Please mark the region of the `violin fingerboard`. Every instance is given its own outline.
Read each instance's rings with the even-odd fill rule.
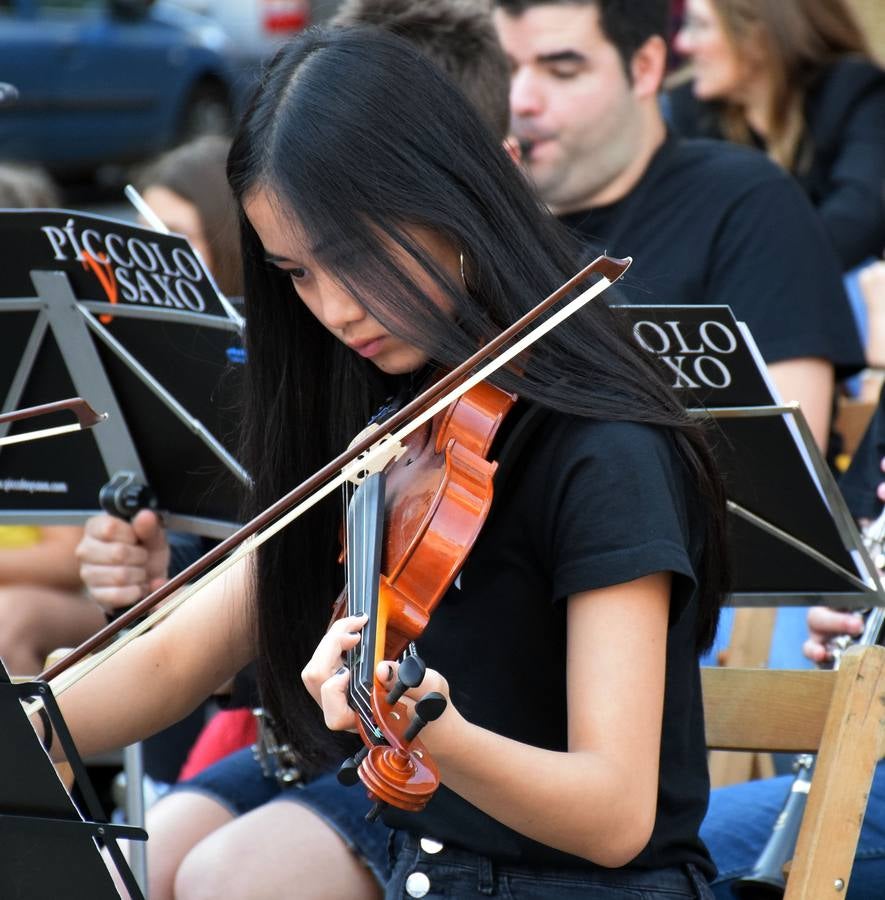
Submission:
[[[377,630],[377,616],[384,528],[385,488],[383,473],[374,473],[366,478],[355,491],[347,510],[347,543],[348,615],[367,614],[369,618],[359,643],[348,655],[348,666],[351,672],[351,700],[360,704],[353,707],[359,709],[370,699],[374,677],[374,652]]]

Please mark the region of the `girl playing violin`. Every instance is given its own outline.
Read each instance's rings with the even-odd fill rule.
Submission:
[[[702,494],[718,496],[703,441],[648,362],[620,337],[601,303],[534,349],[522,375],[502,376],[502,384],[550,411],[545,423],[523,448],[521,463],[499,490],[491,517],[455,587],[441,603],[421,641],[421,653],[432,668],[413,697],[438,689],[451,700],[446,713],[422,732],[447,785],[422,814],[385,813],[385,821],[408,834],[441,840],[448,849],[434,859],[442,873],[452,871],[448,853],[483,870],[477,856],[515,867],[514,879],[566,868],[578,880],[600,881],[600,866],[674,869],[650,877],[650,884],[686,879],[679,867],[706,862],[687,819],[699,821],[704,809],[704,755],[694,652],[711,634],[719,595],[718,508]],[[553,223],[541,214],[512,167],[453,92],[416,54],[385,38],[348,33],[299,41],[277,59],[234,144],[230,177],[247,219],[245,233],[250,333],[261,333],[261,364],[250,366],[258,432],[250,435],[256,499],[262,506],[345,444],[380,402],[391,381],[407,378],[429,363],[451,367],[563,281],[577,267]],[[325,620],[336,583],[337,512],[330,506],[326,520],[294,529],[258,561],[259,643],[264,695],[309,760],[326,760],[324,732],[313,730],[307,695],[289,689]],[[347,617],[333,625],[302,671],[305,685],[334,729],[356,725],[345,694],[350,672],[339,672],[342,654],[357,643],[362,621]],[[407,837],[391,891],[412,872],[417,844]],[[282,439],[289,422],[309,425],[297,446]],[[292,589],[304,600],[292,628]]]
[[[622,897],[630,890],[648,896],[710,897],[705,880],[714,870],[697,834],[708,792],[697,655],[713,638],[724,581],[724,500],[703,431],[685,412],[653,363],[622,332],[615,314],[598,300],[559,327],[493,381],[520,396],[495,443],[502,462],[489,518],[456,582],[437,607],[418,644],[429,669],[410,701],[439,690],[449,705],[420,735],[439,767],[443,785],[420,814],[385,810],[397,858],[386,896]],[[307,31],[281,51],[268,69],[231,149],[228,175],[242,215],[248,358],[244,437],[246,467],[253,473],[252,512],[264,508],[339,452],[391,395],[412,394],[429,373],[454,367],[578,270],[575,250],[456,88],[422,56],[397,38],[360,30]],[[347,615],[328,627],[330,604],[341,588],[339,508],[327,502],[261,547],[254,564],[239,565],[62,697],[62,707],[83,752],[123,744],[179,715],[256,656],[263,699],[308,771],[325,771],[349,753],[329,731],[354,729],[341,657],[358,644],[366,619]],[[385,683],[396,681],[398,662],[389,659],[377,671]],[[142,700],[137,713],[121,710],[127,686]],[[334,879],[337,857],[316,861]],[[95,714],[97,696],[109,702],[111,716]]]

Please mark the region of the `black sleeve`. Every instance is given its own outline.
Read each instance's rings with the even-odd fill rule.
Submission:
[[[829,167],[827,185],[817,207],[845,270],[852,268],[870,257],[879,256],[885,248],[885,114],[885,72],[881,78],[849,106],[844,119],[840,124],[837,151]]]
[[[879,483],[885,480],[885,475],[881,468],[881,461],[885,455],[885,394],[880,394],[878,407],[858,448],[852,458],[851,465],[839,481],[840,487],[852,514],[857,519],[864,518],[875,519],[882,510],[882,503],[875,494]]]
[[[630,423],[595,423],[574,419],[559,448],[545,534],[549,535],[548,557],[552,562],[553,597],[563,598],[575,593],[630,581],[660,571],[669,571],[696,580],[691,562],[686,480],[670,436],[658,428]]]
[[[747,323],[767,363],[807,357],[823,358],[832,362],[840,379],[864,368],[863,350],[841,278],[841,267],[821,222],[805,196],[792,179],[772,166],[770,176],[755,180],[734,204],[719,226],[707,295],[730,305],[737,319]]]

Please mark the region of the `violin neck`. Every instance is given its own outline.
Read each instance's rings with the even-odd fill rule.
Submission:
[[[346,542],[348,615],[365,614],[369,617],[359,644],[348,655],[348,666],[351,672],[350,691],[352,705],[358,710],[371,695],[374,677],[375,651],[378,628],[377,618],[384,529],[385,497],[384,477],[382,473],[372,473],[358,486],[348,506],[346,524]]]

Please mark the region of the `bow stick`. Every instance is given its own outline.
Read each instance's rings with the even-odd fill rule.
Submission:
[[[46,428],[15,435],[0,436],[0,446],[46,438],[52,436],[91,428],[107,419],[107,413],[98,413],[84,400],[78,397],[56,402],[45,404],[7,413],[0,414],[0,425],[58,412],[69,410],[76,416],[77,422],[66,425]]]
[[[618,259],[600,256],[469,358],[385,421],[383,436],[376,430],[355,441],[348,449],[203,556],[43,672],[38,679],[52,682],[53,693],[59,695],[127,644],[169,614],[203,587],[251,553],[305,511],[380,460],[390,458],[398,442],[520,353],[618,280],[631,264],[632,258]],[[515,340],[530,324],[593,274],[601,275],[600,280],[524,335]],[[124,638],[92,657],[66,679],[57,677],[106,644],[125,627],[129,629]],[[201,578],[151,615],[140,619],[199,574]],[[43,703],[39,699],[26,708],[29,714],[37,710]],[[209,573],[202,573],[219,561]]]

